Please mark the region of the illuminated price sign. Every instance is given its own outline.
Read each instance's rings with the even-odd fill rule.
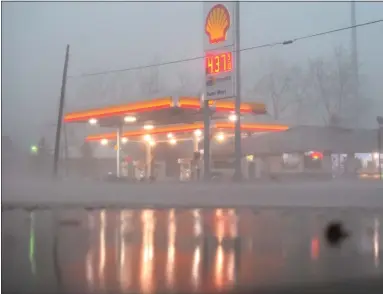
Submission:
[[[215,74],[227,72],[231,72],[232,70],[232,52],[227,52],[223,53],[213,54],[210,53],[206,54],[205,58],[205,62],[206,74]]]

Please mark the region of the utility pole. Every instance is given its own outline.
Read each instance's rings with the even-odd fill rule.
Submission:
[[[357,37],[357,32],[355,27],[353,27],[351,31],[351,48],[352,58],[353,76],[353,80],[355,92],[355,96],[358,100],[359,96],[359,84],[358,63],[358,58]],[[356,17],[355,0],[352,0],[350,4],[351,4],[351,25],[354,26],[356,25]]]
[[[57,177],[58,167],[58,163],[59,155],[61,130],[62,124],[63,112],[65,96],[66,83],[67,79],[67,72],[69,57],[69,47],[70,49],[69,43],[66,48],[66,52],[64,66],[62,79],[61,92],[59,106],[57,122],[56,136],[55,139],[54,160],[53,173],[54,177]]]
[[[66,124],[63,125],[64,141],[64,155],[65,169],[65,173],[67,177],[68,175],[68,146],[67,129]]]
[[[382,180],[383,180],[383,172],[382,163],[383,165],[381,154],[382,156],[382,139],[383,121],[383,117],[381,116],[377,116],[378,130],[378,165],[379,179]]]
[[[236,95],[235,100],[235,114],[236,118],[235,125],[235,171],[233,179],[236,181],[241,181],[243,177],[242,175],[241,162],[242,153],[241,146],[241,115],[240,111],[241,99],[241,86],[240,79],[241,81],[240,72],[241,74],[240,65],[240,1],[235,1],[235,20],[236,24],[235,41],[235,64],[236,68],[235,91]]]

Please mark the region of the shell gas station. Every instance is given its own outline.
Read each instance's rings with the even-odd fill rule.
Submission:
[[[177,177],[182,181],[200,179],[202,174],[207,179],[211,177],[216,169],[230,173],[241,173],[245,176],[254,169],[254,164],[242,154],[241,145],[242,138],[262,133],[284,131],[289,128],[284,125],[260,123],[259,116],[267,114],[266,106],[262,103],[241,101],[240,89],[239,18],[237,14],[239,9],[237,4],[227,2],[223,3],[205,2],[204,7],[204,23],[203,28],[204,42],[204,91],[201,97],[166,97],[94,109],[88,109],[64,114],[64,123],[70,124],[79,123],[93,125],[96,130],[108,128],[107,132],[102,131],[88,136],[84,139],[91,144],[100,144],[107,148],[114,148],[116,156],[116,165],[115,174],[117,178],[126,177],[133,179],[166,179],[167,161],[156,158],[154,150],[164,145],[174,150],[182,148],[190,141],[190,153],[177,159],[179,171]],[[128,154],[126,146],[132,144],[144,144],[144,158],[139,158],[134,154]],[[171,149],[167,149],[167,153],[175,153]]]
[[[153,151],[160,145],[168,145],[168,152],[172,152],[172,148],[183,148],[184,144],[190,144],[193,152],[185,158],[178,158],[179,169],[178,180],[185,181],[202,178],[203,172],[203,142],[204,138],[203,105],[199,97],[166,97],[94,109],[88,109],[64,114],[64,124],[89,124],[95,128],[96,134],[89,135],[84,139],[91,144],[98,144],[115,150],[116,158],[116,167],[115,174],[117,178],[122,177],[137,180],[150,179],[154,178],[159,181],[166,178],[165,170],[167,161],[156,161]],[[228,146],[233,145],[234,129],[236,119],[234,102],[227,100],[209,101],[209,113],[211,121],[210,128],[210,140],[215,144]],[[286,125],[255,123],[254,119],[267,113],[265,105],[261,103],[249,103],[243,102],[240,107],[241,115],[241,135],[245,137],[267,132],[276,132],[288,129]],[[135,158],[126,152],[126,146],[132,144],[141,144],[145,149],[145,158]],[[229,152],[224,155],[226,159],[222,160],[222,156],[218,156],[217,161],[226,162],[220,169],[232,173],[233,169],[230,164],[233,155]],[[242,166],[244,175],[248,174],[250,166],[249,161],[244,157]],[[211,163],[212,171],[214,171],[216,156],[210,149],[212,158]]]

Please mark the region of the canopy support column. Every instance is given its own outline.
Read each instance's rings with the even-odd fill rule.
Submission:
[[[151,178],[152,174],[152,147],[149,141],[145,143],[146,147],[146,178],[149,179]]]
[[[116,160],[117,165],[116,166],[117,170],[116,171],[117,178],[120,178],[120,173],[121,169],[120,166],[121,158],[120,153],[121,145],[120,147],[121,142],[122,132],[122,128],[120,125],[117,130],[117,141],[116,145],[117,149]]]

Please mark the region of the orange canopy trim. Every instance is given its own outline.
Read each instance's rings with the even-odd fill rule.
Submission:
[[[284,125],[269,124],[249,123],[241,123],[241,130],[246,131],[269,131],[267,132],[274,131],[284,131],[288,130],[288,126]],[[226,122],[218,122],[214,125],[216,129],[232,129],[236,128],[234,123]]]
[[[241,113],[249,113],[266,114],[266,108],[265,104],[261,103],[254,103],[241,103]],[[180,97],[177,105],[181,108],[201,109],[201,103],[199,97]],[[235,105],[234,101],[216,100],[218,101],[209,101],[209,105],[214,105],[216,111],[220,112],[235,111]]]
[[[176,133],[191,132],[199,129],[203,130],[203,122],[197,122],[199,123],[174,125],[170,126],[156,128],[152,130],[134,130],[125,132],[121,135],[128,138],[133,137],[142,136],[148,134],[154,135],[170,133]],[[244,131],[262,132],[283,131],[287,130],[289,126],[282,125],[260,124],[250,123],[241,124],[241,130]],[[99,141],[105,139],[115,140],[117,136],[115,132],[111,133],[103,134],[87,136],[85,141]],[[233,130],[235,126],[234,123],[218,122],[211,125],[215,129],[228,129]]]
[[[116,115],[122,115],[132,113],[143,112],[161,109],[173,107],[173,101],[172,97],[165,97],[152,100],[146,101],[135,102],[121,105],[117,105],[108,107],[94,109],[82,111],[69,113],[64,116],[64,122],[77,122],[89,120],[91,118],[97,118],[110,117]]]
[[[148,134],[153,135],[160,134],[175,133],[190,132],[199,129],[203,129],[203,123],[195,123],[191,124],[183,124],[163,127],[155,128],[152,130],[136,130],[124,132],[121,137],[128,137],[126,138],[133,137],[142,136]],[[116,133],[114,132],[115,133],[110,133],[97,135],[93,135],[86,137],[87,142],[88,141],[98,141],[104,139],[116,139]]]

